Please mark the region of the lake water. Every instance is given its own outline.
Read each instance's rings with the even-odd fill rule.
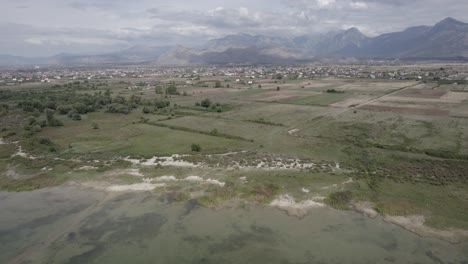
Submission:
[[[468,263],[468,243],[452,244],[439,240],[420,237],[397,226],[386,223],[380,219],[371,219],[354,212],[339,211],[328,208],[315,208],[307,217],[300,219],[288,216],[281,211],[267,206],[241,206],[216,210],[197,206],[194,202],[174,203],[172,197],[149,193],[113,194],[70,187],[58,187],[23,193],[12,193],[0,192],[0,263],[194,263],[381,263]]]

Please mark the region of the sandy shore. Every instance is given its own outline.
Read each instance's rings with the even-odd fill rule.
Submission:
[[[430,237],[440,239],[452,243],[459,243],[468,238],[468,230],[456,229],[452,228],[442,229],[438,229],[430,227],[425,225],[426,217],[422,215],[399,216],[383,215],[383,220],[388,223],[395,224],[403,228],[420,236],[425,237]],[[374,219],[381,215],[374,209],[374,204],[370,202],[364,201],[357,202],[352,202],[352,208],[356,211],[362,213],[370,218]]]

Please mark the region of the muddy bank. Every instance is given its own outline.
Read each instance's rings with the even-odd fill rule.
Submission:
[[[453,228],[449,229],[438,229],[425,225],[426,217],[422,215],[398,216],[385,215],[383,216],[377,212],[374,208],[374,204],[370,202],[362,201],[357,202],[353,202],[351,205],[352,209],[363,214],[372,219],[379,217],[381,217],[384,221],[388,223],[397,225],[415,234],[423,237],[434,238],[440,239],[452,243],[460,243],[468,240],[468,230],[456,229]]]

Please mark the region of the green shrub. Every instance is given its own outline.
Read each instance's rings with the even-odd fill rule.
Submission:
[[[191,146],[191,150],[194,152],[200,152],[201,150],[201,146],[198,144],[192,144]]]

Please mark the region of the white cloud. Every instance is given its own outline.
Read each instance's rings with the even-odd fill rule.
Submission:
[[[335,0],[317,0],[317,3],[319,7],[326,7],[331,6],[337,3],[336,2]]]
[[[24,42],[29,43],[35,45],[42,45],[44,44],[43,40],[36,38],[27,38],[29,39],[25,39]]]
[[[46,54],[65,52],[85,52],[117,49],[138,44],[163,45],[183,44],[188,45],[201,43],[210,38],[239,33],[291,36],[345,28],[350,25],[356,26],[369,36],[403,29],[409,26],[430,25],[449,16],[468,22],[468,0],[415,0],[411,1],[401,0],[240,0],[233,1],[211,0],[188,1],[184,0],[132,0],[17,0],[15,1],[3,1],[0,19],[0,52],[20,55],[37,53]]]
[[[350,4],[353,9],[367,9],[368,7],[367,3],[363,2],[351,2]]]

